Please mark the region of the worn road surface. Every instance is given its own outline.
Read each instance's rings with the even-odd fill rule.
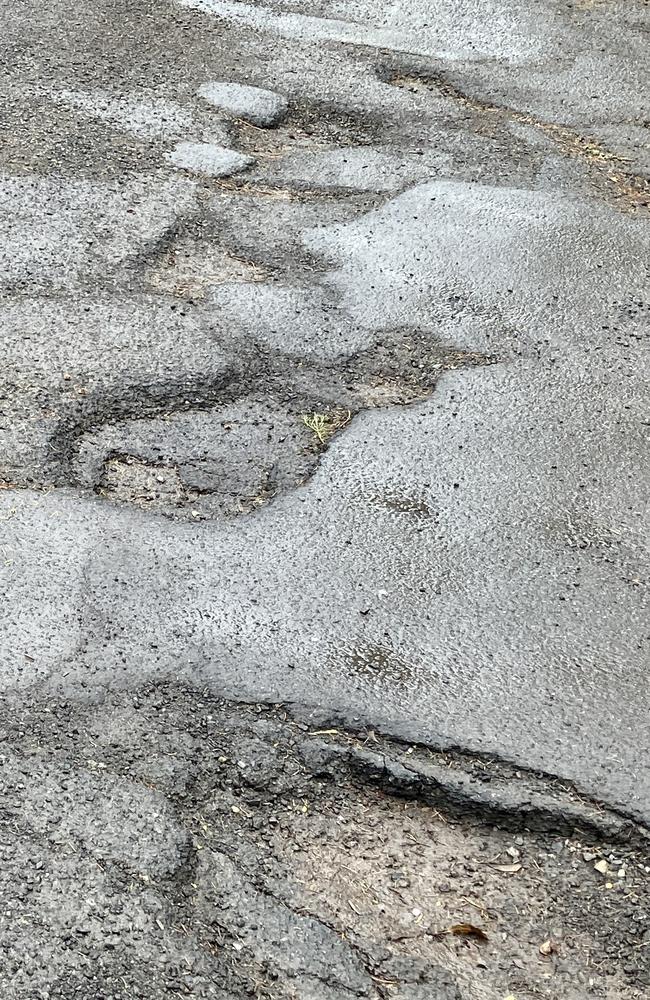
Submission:
[[[282,1000],[633,1000],[650,996],[650,719],[649,508],[650,9],[646,0],[397,0],[240,2],[236,0],[0,0],[2,115],[0,119],[0,734],[0,994],[7,1000],[157,1000],[175,997]]]

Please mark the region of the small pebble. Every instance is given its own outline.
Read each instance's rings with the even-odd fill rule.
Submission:
[[[283,96],[273,91],[241,84],[215,81],[202,85],[198,90],[199,95],[217,108],[259,127],[266,128],[277,124],[286,116],[287,102]]]

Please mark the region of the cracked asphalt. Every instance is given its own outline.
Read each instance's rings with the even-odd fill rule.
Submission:
[[[649,298],[648,5],[644,0],[579,0],[361,3],[98,0],[94,4],[0,2],[3,114],[0,119],[0,717],[3,805],[0,815],[0,985],[7,1000],[158,1000],[172,996],[292,1000],[512,1000],[647,997],[650,986],[650,748],[648,496]]]

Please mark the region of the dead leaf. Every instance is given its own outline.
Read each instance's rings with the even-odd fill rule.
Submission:
[[[503,873],[512,874],[519,872],[523,866],[521,863],[512,863],[514,864],[496,865],[492,865],[493,868],[498,871]]]
[[[539,950],[540,954],[546,957],[551,955],[555,950],[555,946],[551,939],[548,939],[539,946]]]
[[[473,937],[483,941],[487,941],[489,936],[480,928],[472,924],[465,923],[451,925],[448,932],[455,936],[468,937]]]

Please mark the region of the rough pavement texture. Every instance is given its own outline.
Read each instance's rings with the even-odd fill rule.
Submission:
[[[47,5],[1,1],[4,116],[0,125],[0,597],[4,775],[17,802],[4,837],[3,996],[12,997],[319,997],[631,997],[647,995],[643,826],[650,825],[650,689],[648,685],[648,295],[647,5],[639,0],[425,2],[262,5],[204,0]],[[201,845],[197,810],[223,796],[212,746],[194,731],[194,713],[222,698],[230,767],[250,741],[259,773],[278,777],[271,747],[287,746],[286,719],[270,714],[261,746],[242,705],[283,704],[313,728],[370,731],[449,754],[433,778],[440,819],[418,836],[467,858],[516,848],[489,824],[515,824],[544,872],[541,888],[527,881],[509,914],[501,906],[514,886],[491,886],[464,870],[453,905],[407,898],[434,933],[394,941],[393,915],[376,887],[371,909],[330,887],[337,815],[370,815],[385,846],[402,807],[392,793],[411,795],[416,825],[432,805],[403,769],[372,798],[366,773],[337,756],[326,793],[314,755],[303,757],[304,773],[249,804],[261,827],[308,782],[314,817],[272,846],[274,886],[267,883],[257,834],[231,850],[215,837]],[[467,921],[489,925],[490,961],[476,939],[457,942],[437,931]],[[131,739],[127,758],[88,756],[92,725],[101,741]],[[628,839],[629,866],[613,847],[582,848],[584,837]],[[172,746],[163,752],[153,716],[174,714]],[[311,879],[319,903],[290,902],[296,885]],[[468,792],[469,766],[483,768],[482,793]],[[352,947],[340,905],[364,936]],[[240,837],[226,808],[229,844]],[[543,909],[554,882],[558,908]]]
[[[508,832],[475,822],[479,813],[455,796],[441,803],[423,777],[453,764],[370,738],[363,742],[334,733],[319,734],[289,721],[282,712],[229,705],[199,691],[161,685],[109,697],[99,707],[50,701],[47,712],[29,707],[2,713],[2,863],[0,878],[3,995],[12,998],[107,998],[155,1000],[171,997],[343,1000],[396,997],[405,1000],[501,1000],[505,997],[631,1000],[646,997],[650,979],[645,944],[650,940],[648,866],[638,848],[609,843],[593,833],[559,837],[519,830],[516,811],[510,814]],[[483,764],[472,762],[465,782],[477,790],[499,779]]]

